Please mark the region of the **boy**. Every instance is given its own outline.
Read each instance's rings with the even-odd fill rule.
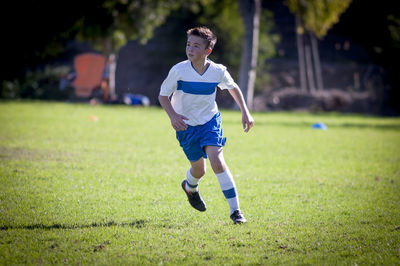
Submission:
[[[206,160],[208,156],[212,168],[218,179],[221,188],[230,206],[231,218],[236,225],[247,222],[239,207],[239,202],[235,182],[225,162],[223,155],[223,148],[226,140],[223,136],[221,116],[215,101],[217,87],[228,90],[242,111],[242,122],[245,133],[252,128],[254,121],[248,110],[241,92],[239,88],[223,65],[214,63],[207,58],[210,54],[216,42],[216,38],[210,29],[203,27],[197,27],[187,31],[186,53],[188,60],[178,63],[172,67],[167,77],[162,84],[159,97],[159,102],[170,118],[172,127],[176,130],[176,136],[183,150],[191,165],[181,185],[192,207],[199,211],[206,211],[206,206],[199,194],[198,183],[206,171]],[[170,101],[171,93],[173,95]]]

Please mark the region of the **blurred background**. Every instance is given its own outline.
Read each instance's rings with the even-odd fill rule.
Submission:
[[[157,98],[161,84],[174,64],[185,59],[186,31],[192,27],[203,25],[209,27],[216,33],[218,40],[210,59],[226,66],[243,91],[249,107],[256,111],[289,110],[348,112],[390,116],[398,116],[400,112],[400,81],[397,64],[400,58],[400,10],[395,1],[351,0],[144,0],[113,0],[71,1],[27,0],[3,2],[2,31],[1,98],[6,100],[21,99],[32,99],[109,104],[158,105]],[[233,99],[223,91],[217,91],[217,102],[222,108],[233,108]]]

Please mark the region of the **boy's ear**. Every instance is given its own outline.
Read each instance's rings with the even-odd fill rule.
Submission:
[[[208,47],[207,52],[208,55],[211,54],[212,50],[213,49],[209,48]]]

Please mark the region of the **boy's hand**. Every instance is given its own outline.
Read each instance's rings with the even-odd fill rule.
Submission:
[[[242,112],[242,122],[243,128],[246,133],[252,128],[254,124],[254,120],[250,114],[247,107],[241,91],[239,88],[234,88],[228,90],[240,108]]]
[[[171,124],[175,131],[181,131],[186,130],[188,126],[187,125],[183,120],[189,120],[188,118],[175,112],[172,106],[168,96],[159,95],[159,101],[161,105],[167,113],[171,121]]]
[[[242,123],[244,131],[245,132],[247,133],[253,126],[254,124],[254,120],[251,115],[247,112],[246,112],[242,114]]]
[[[188,126],[183,120],[188,120],[188,118],[182,115],[178,114],[174,114],[174,115],[170,117],[172,127],[177,131],[182,131],[186,130]]]

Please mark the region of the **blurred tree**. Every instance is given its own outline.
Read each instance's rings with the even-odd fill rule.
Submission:
[[[244,28],[244,32],[242,51],[240,70],[239,81],[239,86],[243,92],[243,94],[249,109],[253,109],[254,84],[255,86],[258,51],[259,37],[259,32],[261,8],[261,4],[260,0],[239,0],[239,4],[241,13],[243,18]]]
[[[398,68],[398,63],[400,60],[400,42],[399,38],[400,32],[400,10],[398,7],[398,1],[382,1],[378,3],[374,0],[353,0],[351,4],[344,14],[340,17],[340,22],[332,28],[332,34],[339,35],[348,38],[353,43],[362,47],[368,54],[368,58],[363,58],[361,63],[373,65],[379,68],[384,81],[383,88],[373,88],[375,94],[383,99],[383,103],[380,109],[381,113],[387,115],[400,115],[400,80]],[[361,85],[365,88],[368,86],[367,79],[368,72],[361,80]]]
[[[267,88],[270,81],[270,74],[269,76],[270,65],[266,61],[276,55],[276,45],[280,42],[281,36],[277,33],[272,33],[275,26],[273,18],[274,14],[270,11],[263,7],[260,17],[258,54],[257,63],[257,69],[256,82],[254,88],[254,93],[263,91]]]
[[[152,37],[154,29],[162,25],[171,13],[186,10],[190,15],[191,25],[199,24],[208,26],[216,31],[220,45],[217,46],[212,56],[233,68],[233,73],[237,72],[241,60],[242,44],[244,29],[243,21],[239,11],[239,1],[235,0],[96,0],[83,2],[76,0],[56,2],[48,0],[31,0],[24,3],[22,7],[14,2],[5,4],[11,17],[20,22],[16,27],[7,28],[6,36],[13,41],[8,42],[7,51],[14,51],[19,50],[18,54],[7,55],[6,62],[10,63],[2,75],[3,80],[13,79],[18,76],[17,72],[21,74],[20,78],[24,78],[26,71],[34,68],[39,64],[44,64],[63,53],[64,45],[67,41],[76,40],[83,42],[89,41],[94,48],[110,58],[110,82],[112,88],[114,79],[116,52],[129,40],[138,40],[143,44]],[[273,47],[261,47],[260,49],[263,59],[272,52]],[[267,31],[262,38],[265,44],[271,44]]]
[[[129,40],[138,40],[142,43],[146,43],[153,35],[154,29],[164,23],[170,12],[183,5],[189,8],[196,8],[197,1],[171,0],[104,0],[102,7],[108,22],[105,26],[101,21],[104,17],[94,16],[85,16],[81,18],[75,23],[74,27],[78,29],[77,40],[90,40],[94,47],[102,51],[109,59],[109,76],[110,98],[116,98],[115,82],[116,60],[116,52]],[[210,1],[204,0],[201,4],[206,4]]]
[[[290,11],[296,15],[296,28],[299,62],[300,82],[301,90],[306,91],[308,86],[309,91],[314,92],[316,89],[321,90],[323,89],[323,81],[318,48],[318,42],[316,38],[321,39],[325,36],[330,28],[339,21],[340,16],[348,7],[352,0],[289,0],[288,4]]]
[[[217,44],[214,49],[210,57],[211,60],[225,64],[235,79],[240,82],[240,69],[242,60],[243,44],[245,27],[238,0],[213,0],[194,9],[189,9],[184,7],[171,14],[175,17],[178,12],[181,20],[189,27],[199,25],[203,25],[212,29],[216,34],[218,38]],[[256,68],[257,74],[255,78],[254,91],[262,91],[265,87],[265,83],[269,82],[269,75],[266,60],[275,55],[275,45],[279,40],[279,34],[271,34],[273,26],[273,13],[265,9],[261,8],[260,14],[258,56]],[[224,99],[226,107],[230,106],[230,97]],[[222,95],[226,94],[222,91]]]
[[[217,44],[211,56],[216,61],[223,62],[232,68],[234,73],[238,72],[238,68],[240,64],[240,57],[242,45],[243,32],[244,32],[243,22],[239,12],[239,5],[237,0],[215,0],[204,6],[197,12],[195,20],[196,24],[204,25],[212,29],[218,37]]]
[[[400,18],[395,16],[394,14],[390,14],[387,16],[388,24],[388,29],[393,40],[393,46],[398,49],[400,48]]]
[[[73,0],[65,1],[32,0],[21,3],[9,0],[3,5],[7,15],[1,17],[2,25],[6,25],[4,34],[7,38],[4,49],[11,52],[5,54],[0,75],[2,80],[23,79],[27,71],[37,67],[37,65],[46,63],[60,55],[64,50],[64,44],[69,40],[89,41],[94,48],[101,51],[111,59],[111,80],[115,66],[115,52],[130,39],[137,39],[144,43],[152,36],[154,29],[162,24],[171,11],[176,9],[180,6],[193,9],[200,5],[204,5],[213,1],[209,0],[198,1],[194,0],[99,0],[85,1]]]
[[[267,10],[262,8],[260,1],[252,4],[250,0],[242,2],[235,0],[218,0],[207,4],[203,6],[203,11],[199,12],[197,21],[202,24],[208,26],[213,29],[218,37],[218,43],[212,55],[216,60],[224,63],[231,67],[230,72],[236,74],[238,71],[239,85],[250,109],[252,106],[252,102],[255,90],[261,91],[265,84],[269,79],[265,61],[275,55],[275,45],[279,40],[279,35],[270,33],[273,27],[273,14]],[[244,15],[249,16],[245,19],[254,19],[250,13],[256,11],[253,7],[257,8],[257,19],[258,23],[256,29],[249,24],[246,26],[251,28],[249,35],[249,29],[246,28]],[[254,41],[252,35],[254,30],[258,31]],[[252,49],[244,48],[244,46],[251,43]],[[256,75],[258,71],[262,74]],[[253,45],[255,41],[258,45]]]

